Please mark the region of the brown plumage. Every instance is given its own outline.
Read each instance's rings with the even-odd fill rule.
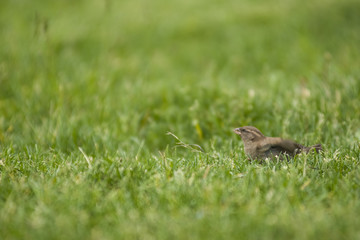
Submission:
[[[308,153],[315,150],[317,152],[322,150],[321,143],[313,146],[307,147],[290,140],[283,139],[278,137],[267,137],[262,134],[258,129],[252,126],[247,126],[243,127],[237,128],[233,131],[238,135],[240,135],[244,143],[244,149],[246,154],[252,159],[263,160],[267,158],[271,159],[278,156],[281,160],[285,158],[294,157],[295,155],[303,152]]]

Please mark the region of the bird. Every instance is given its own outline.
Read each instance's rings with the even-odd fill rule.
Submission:
[[[323,150],[321,144],[317,144],[309,147],[304,146],[292,140],[284,139],[277,137],[267,137],[262,134],[260,130],[255,127],[251,126],[246,126],[242,127],[236,128],[233,131],[243,139],[244,145],[245,154],[252,160],[258,160],[261,162],[267,159],[273,159],[288,160],[292,158],[296,155],[302,153],[307,153],[311,152],[316,151],[317,153]]]

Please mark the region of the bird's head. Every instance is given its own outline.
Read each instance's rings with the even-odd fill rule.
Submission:
[[[242,140],[245,142],[251,142],[262,138],[265,137],[258,129],[252,126],[245,126],[243,127],[237,128],[233,130],[236,134],[241,136]]]

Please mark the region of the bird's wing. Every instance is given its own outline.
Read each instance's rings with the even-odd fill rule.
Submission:
[[[293,155],[297,150],[297,149],[301,149],[305,147],[293,141],[279,138],[274,138],[268,137],[259,147],[261,152],[269,153],[273,153],[275,155],[282,153]]]

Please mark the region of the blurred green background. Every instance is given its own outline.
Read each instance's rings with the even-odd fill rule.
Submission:
[[[254,1],[183,0],[165,1],[127,0],[47,1],[1,0],[0,7],[0,228],[3,238],[59,238],[61,232],[67,232],[69,238],[110,238],[139,239],[190,238],[193,231],[193,239],[216,238],[236,238],[240,232],[251,239],[264,238],[320,239],[318,233],[327,239],[347,239],[359,237],[358,222],[359,207],[360,75],[360,2],[353,0],[286,1],[282,0]],[[266,135],[295,139],[305,145],[322,143],[327,152],[319,158],[301,159],[289,167],[285,162],[267,167],[247,162],[240,140],[231,130],[242,125],[255,125]],[[166,134],[169,130],[186,143],[197,143],[205,149],[205,154],[192,153],[189,149],[174,148],[177,140]],[[247,188],[233,176],[244,173]],[[286,196],[290,191],[292,195],[286,200],[271,200],[270,196]],[[306,161],[313,164],[312,176],[306,175]],[[89,157],[94,168],[89,169],[83,156]],[[243,196],[259,199],[248,203]],[[282,212],[267,210],[285,206]],[[304,195],[303,189],[309,185],[312,190]],[[173,224],[166,225],[168,218],[175,219]],[[219,226],[213,235],[207,230]],[[327,214],[334,212],[336,217],[329,219]],[[260,209],[257,218],[252,209]],[[248,224],[240,219],[249,219]],[[141,227],[134,227],[138,221]]]
[[[321,112],[328,121],[334,120],[328,106],[336,103],[340,109],[343,100],[353,101],[359,94],[359,16],[360,4],[356,1],[316,1],[301,3],[297,1],[201,1],[55,1],[2,1],[1,6],[1,130],[2,141],[20,142],[54,146],[65,149],[85,144],[92,148],[96,142],[100,147],[111,138],[115,149],[130,137],[146,140],[146,145],[153,150],[164,147],[169,142],[163,134],[167,131],[172,131],[193,141],[203,141],[217,135],[228,138],[231,134],[231,128],[246,124],[256,125],[260,128],[266,128],[267,134],[280,133],[275,129],[290,121],[284,130],[293,134],[300,130],[313,131],[315,119]],[[351,103],[349,108],[341,109],[355,114],[354,119],[360,116]],[[345,87],[348,91],[345,96],[335,96]],[[338,124],[350,120],[345,113]],[[327,122],[324,127],[339,127]],[[294,121],[303,117],[304,122]]]

